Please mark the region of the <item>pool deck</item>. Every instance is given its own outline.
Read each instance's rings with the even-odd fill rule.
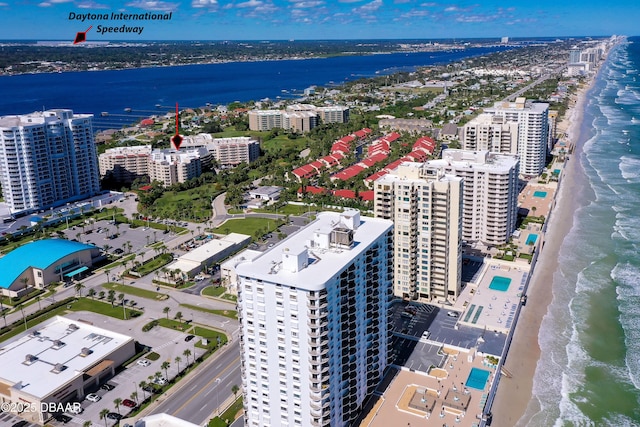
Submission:
[[[508,263],[501,263],[493,260],[486,263],[477,283],[468,285],[463,291],[453,308],[464,310],[458,319],[459,324],[480,328],[486,328],[486,330],[507,333],[513,324],[515,312],[520,300],[525,282],[529,272],[529,266],[524,264]],[[489,289],[490,283],[495,276],[510,278],[511,282],[507,291],[501,291]]]
[[[554,195],[557,190],[557,183],[553,182],[546,184],[541,184],[534,181],[529,181],[524,188],[518,197],[518,207],[521,208],[527,209],[529,212],[528,216],[541,216],[548,217],[554,202]],[[542,191],[547,193],[545,197],[535,197],[534,194],[538,191]],[[535,206],[535,212],[533,209]]]
[[[418,426],[435,427],[449,426],[472,427],[480,425],[480,417],[492,382],[495,375],[495,370],[483,364],[485,358],[476,354],[472,351],[468,353],[451,350],[440,370],[448,372],[446,377],[438,377],[424,373],[400,370],[384,393],[384,398],[380,398],[363,422],[360,427]],[[490,376],[483,390],[478,390],[464,386],[472,367],[491,371]]]

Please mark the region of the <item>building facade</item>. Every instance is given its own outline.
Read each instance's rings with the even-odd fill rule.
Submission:
[[[493,246],[498,246],[507,242],[512,233],[516,228],[518,207],[517,202],[519,185],[518,181],[519,159],[517,155],[491,153],[487,151],[470,151],[451,149],[443,150],[442,160],[435,160],[428,163],[435,165],[442,163],[448,173],[463,178],[464,182],[463,191],[462,232],[462,239],[468,242],[481,242],[486,245]]]
[[[286,107],[286,110],[253,110],[248,112],[250,130],[265,131],[275,128],[279,128],[301,132],[307,132],[322,123],[346,123],[349,119],[349,108],[345,106],[329,106],[319,107],[309,104],[293,104]]]
[[[320,213],[316,220],[257,258],[237,264],[236,269],[239,279],[238,302],[241,325],[241,359],[245,412],[245,425],[253,427],[272,426],[348,426],[356,419],[367,396],[371,395],[381,379],[387,363],[389,338],[388,315],[392,277],[393,224],[387,220],[371,218],[362,221],[358,211],[350,210],[341,213]]]
[[[461,145],[463,150],[484,150],[499,153],[503,153],[516,154],[518,147],[518,122],[507,122],[504,117],[487,114],[481,114],[464,125],[462,131],[462,138]]]
[[[396,170],[381,177],[374,182],[374,206],[375,216],[379,218],[392,219],[394,223],[394,294],[401,298],[423,302],[442,303],[455,301],[461,291],[461,276],[462,194],[463,188],[462,179],[448,173],[443,165],[439,164],[404,162]]]
[[[149,161],[149,177],[151,182],[158,181],[167,187],[177,183],[183,183],[190,179],[200,176],[202,172],[202,159],[208,155],[206,149],[198,149],[186,151],[179,151],[169,149],[154,151],[151,155]]]
[[[546,164],[546,159],[549,137],[549,122],[548,118],[549,104],[545,103],[534,103],[522,97],[513,102],[496,103],[493,108],[484,110],[489,114],[505,118],[505,122],[514,122],[518,124],[517,153],[520,157],[520,175],[527,177],[540,176]]]
[[[209,134],[199,134],[185,137],[181,147],[186,149],[191,148],[206,148],[218,165],[225,167],[231,167],[236,166],[241,163],[250,163],[256,160],[260,154],[260,145],[258,141],[250,137],[214,138]]]
[[[12,213],[26,213],[62,205],[66,203],[84,199],[100,193],[100,187],[96,146],[93,137],[92,114],[75,114],[69,109],[56,109],[22,115],[0,117],[0,179],[4,198],[10,207]]]
[[[149,161],[152,150],[151,145],[141,146],[119,147],[108,149],[99,156],[99,164],[100,176],[110,178],[117,182],[130,183],[136,179],[148,176],[149,172]]]

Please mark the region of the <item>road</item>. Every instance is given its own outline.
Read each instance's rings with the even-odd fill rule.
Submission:
[[[538,85],[544,81],[560,73],[564,70],[565,65],[558,67],[550,72],[544,74],[536,80],[523,87],[516,92],[503,99],[503,101],[514,101],[517,97],[521,95],[533,87]]]
[[[239,340],[234,340],[204,369],[198,374],[183,384],[179,385],[169,396],[152,410],[149,414],[166,413],[196,424],[201,425],[217,414],[218,407],[224,402],[230,401],[233,396],[232,389],[234,385],[241,386],[240,360]],[[225,410],[222,406],[219,410]]]

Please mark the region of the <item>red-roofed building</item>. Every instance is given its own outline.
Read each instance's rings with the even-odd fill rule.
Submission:
[[[366,178],[365,177],[365,182],[373,182],[382,176],[383,176],[389,173],[387,170],[384,169],[380,171],[373,174]]]
[[[293,170],[292,172],[299,180],[305,178],[309,178],[314,176],[317,175],[317,170],[312,167],[312,166],[308,164],[303,166],[302,166]]]
[[[321,187],[310,186],[306,186],[304,192],[302,187],[300,187],[296,192],[300,195],[307,193],[316,195],[317,194],[322,194],[326,193],[327,190]]]
[[[422,162],[428,159],[430,155],[422,150],[416,150],[411,152],[405,157],[408,157],[412,159],[412,161],[417,162]]]
[[[376,153],[383,152],[381,153],[386,153],[388,154],[390,150],[390,146],[388,142],[383,140],[382,140],[373,144],[368,147],[368,156],[370,156]]]
[[[384,170],[389,171],[389,172],[395,170],[399,165],[405,161],[409,161],[407,160],[409,159],[401,158],[385,166]]]
[[[342,180],[347,180],[354,177],[359,174],[362,170],[365,170],[365,168],[357,164],[352,166],[351,166],[337,173],[330,178],[333,180],[337,179]]]
[[[309,164],[311,166],[317,170],[319,173],[320,171],[320,170],[325,168],[325,164],[319,160],[317,160]]]
[[[372,190],[365,190],[367,191],[363,191],[359,192],[359,197],[364,201],[373,201],[375,196],[375,192]]]
[[[141,120],[140,125],[140,126],[145,127],[153,125],[155,122],[153,119],[149,118]]]
[[[150,185],[147,185],[140,187],[139,190],[144,191],[148,191],[152,189],[153,187]]]
[[[384,140],[390,143],[394,142],[395,141],[400,138],[400,134],[394,132],[390,134],[389,134],[382,138]]]
[[[340,153],[345,154],[351,152],[351,147],[349,143],[344,141],[337,141],[332,145],[331,150],[332,153]]]
[[[378,153],[361,161],[359,164],[364,165],[368,168],[371,167],[377,163],[383,161],[387,158],[387,154],[382,153]]]
[[[372,130],[368,128],[364,128],[360,130],[355,132],[354,133],[355,136],[361,139],[372,133]]]
[[[349,199],[355,199],[356,195],[355,191],[346,189],[342,189],[340,190],[335,190],[333,193],[334,196]]]

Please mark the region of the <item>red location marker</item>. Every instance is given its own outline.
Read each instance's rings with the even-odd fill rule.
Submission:
[[[77,32],[75,39],[73,43],[74,44],[76,44],[87,41],[86,40],[86,34],[92,27],[91,25],[86,31],[82,32]]]
[[[179,118],[178,103],[176,103],[175,122],[175,135],[171,137],[170,141],[173,147],[178,151],[183,140],[183,138],[179,133]]]

